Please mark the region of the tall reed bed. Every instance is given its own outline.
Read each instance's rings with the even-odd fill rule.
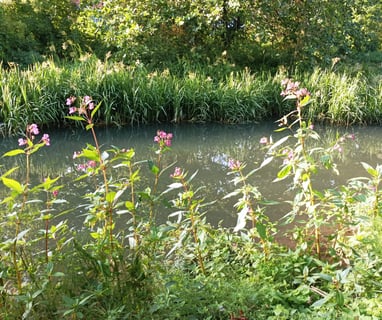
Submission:
[[[242,70],[226,64],[210,65],[195,65],[180,62],[167,69],[153,70],[139,63],[128,66],[109,60],[101,61],[93,56],[86,56],[74,63],[59,63],[52,60],[36,64],[25,70],[15,67],[8,70],[0,69],[0,106],[0,119],[3,134],[11,134],[24,127],[28,123],[37,122],[44,126],[59,126],[68,124],[64,117],[65,106],[59,101],[64,101],[67,96],[81,96],[88,94],[103,103],[97,122],[111,125],[137,124],[141,123],[194,121],[203,122],[219,121],[229,123],[252,122],[281,116],[287,107],[281,105],[279,90],[280,79],[286,76],[285,72],[254,72],[247,68]],[[289,75],[301,79],[303,83],[312,89],[314,101],[307,115],[310,119],[342,124],[365,123],[380,123],[382,106],[382,87],[377,75],[316,69],[314,72]]]

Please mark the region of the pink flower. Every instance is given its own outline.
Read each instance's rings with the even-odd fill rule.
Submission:
[[[173,134],[171,133],[166,133],[165,131],[159,130],[158,129],[157,134],[154,138],[154,142],[158,143],[161,151],[164,147],[170,147],[172,143]]]
[[[166,146],[169,147],[171,146],[171,140],[169,139],[165,139],[167,140],[164,140]]]
[[[260,140],[260,144],[264,144],[264,145],[268,143],[268,138],[266,137],[262,137]]]
[[[52,194],[55,199],[58,195],[59,191],[57,190],[53,190],[52,193]]]
[[[181,168],[177,167],[175,167],[174,173],[170,175],[173,178],[179,178],[183,176],[183,170],[182,172]]]
[[[335,150],[339,152],[340,153],[342,153],[343,149],[342,148],[339,144],[335,144],[337,145],[334,145],[333,150]]]
[[[43,134],[42,139],[41,137],[41,141],[45,143],[46,146],[50,146],[50,138],[48,134]]]
[[[19,138],[18,141],[19,146],[22,146],[27,144],[27,140],[22,138]]]
[[[230,159],[228,165],[229,169],[233,171],[237,171],[241,169],[242,165],[242,163],[238,160],[236,160]]]
[[[73,103],[74,105],[74,103],[76,99],[77,98],[72,96],[66,99],[66,105],[71,106]]]
[[[84,96],[83,101],[84,104],[87,104],[92,101],[91,97],[89,96]]]
[[[157,134],[159,137],[159,138],[164,139],[168,136],[167,135],[166,132],[162,131],[158,131]]]
[[[354,142],[355,138],[355,135],[354,134],[350,134],[346,137],[349,139],[353,140]]]
[[[83,104],[88,107],[89,111],[90,110],[94,109],[94,103],[91,97],[89,96],[85,96],[83,99]]]
[[[302,98],[306,96],[310,96],[311,95],[309,91],[305,88],[304,88],[297,90],[295,93],[295,94],[298,99]]]
[[[27,127],[27,132],[28,132],[34,135],[38,135],[39,134],[39,130],[37,125],[36,124],[32,124]]]
[[[309,91],[305,88],[299,88],[300,84],[298,81],[294,82],[290,79],[286,79],[282,80],[281,84],[285,89],[281,92],[281,96],[283,96],[288,97],[286,96],[294,97],[300,100],[306,96],[310,96],[311,95]]]
[[[77,108],[75,107],[70,107],[69,110],[69,114],[72,114],[76,112],[77,110]]]
[[[87,168],[86,164],[78,164],[77,166],[77,170],[80,171],[84,171],[85,172]]]
[[[96,161],[92,160],[90,160],[87,162],[87,166],[91,168],[97,167],[95,166],[97,165]]]

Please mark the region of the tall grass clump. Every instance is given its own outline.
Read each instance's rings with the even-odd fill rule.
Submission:
[[[303,79],[303,83],[310,88],[315,99],[310,108],[306,111],[305,116],[312,120],[320,121],[326,123],[344,125],[348,126],[354,124],[380,124],[381,102],[380,86],[377,74],[366,74],[361,71],[354,73],[350,70],[329,70],[315,69],[312,73],[306,74],[301,74],[299,78]]]
[[[71,124],[64,118],[64,107],[59,101],[64,101],[67,96],[79,96],[90,95],[97,101],[102,101],[104,108],[97,114],[97,123],[111,125],[138,124],[143,123],[197,121],[202,122],[218,121],[228,123],[252,122],[281,116],[285,111],[286,106],[281,104],[278,88],[279,80],[287,75],[285,71],[274,74],[264,71],[255,71],[245,68],[240,70],[234,66],[222,62],[215,65],[191,64],[183,61],[163,69],[151,69],[139,62],[129,66],[113,61],[108,56],[102,61],[91,55],[87,55],[74,62],[58,62],[50,60],[32,65],[25,70],[16,66],[1,70],[1,107],[0,115],[3,134],[12,134],[29,123],[38,122],[42,126],[63,126]],[[296,71],[296,76],[310,88],[315,96],[315,102],[306,114],[310,119],[347,125],[355,123],[379,123],[381,110],[381,87],[377,74],[332,69],[328,70],[316,69],[312,74]]]

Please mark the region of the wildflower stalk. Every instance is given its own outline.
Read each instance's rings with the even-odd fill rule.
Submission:
[[[264,217],[259,209],[255,211],[253,203],[261,199],[261,194],[256,187],[247,183],[247,179],[254,171],[246,176],[243,171],[246,165],[237,160],[233,160],[231,159],[228,165],[231,171],[229,174],[238,174],[232,181],[235,185],[242,184],[242,187],[227,195],[223,198],[228,198],[239,194],[243,195],[234,206],[239,210],[237,224],[233,231],[238,231],[245,228],[247,217],[249,217],[251,224],[251,237],[254,241],[256,237],[254,231],[258,229],[258,237],[262,246],[265,257],[269,257],[269,250],[267,242],[267,232],[263,223]],[[259,232],[260,227],[262,231]]]
[[[105,191],[105,195],[106,199],[109,192],[109,185],[107,177],[106,168],[101,152],[97,137],[94,129],[94,125],[92,121],[92,117],[90,117],[89,122],[88,122],[90,126],[93,138],[98,156],[99,165],[102,173],[104,184]],[[106,219],[108,219],[105,223],[105,227],[109,234],[109,238],[110,248],[113,249],[113,210],[112,203],[111,201],[107,201],[106,213],[108,218]]]
[[[135,187],[134,174],[131,162],[129,160],[128,170],[129,168],[129,175],[130,179],[129,182],[131,194],[131,199],[130,210],[132,217],[133,230],[135,243],[135,247],[138,248],[139,246],[139,235],[138,228],[137,215],[136,208],[135,191]]]
[[[192,235],[196,250],[196,255],[198,262],[199,267],[204,275],[206,274],[206,271],[200,245],[200,240],[198,234],[198,230],[197,226],[199,201],[193,199],[194,192],[190,189],[188,183],[185,178],[186,174],[178,167],[176,167],[174,173],[170,176],[179,182],[183,189],[183,191],[180,195],[178,201],[175,201],[175,204],[179,207],[184,208],[188,215],[190,222],[190,227]]]
[[[21,270],[20,270],[17,257],[18,243],[20,235],[20,230],[22,221],[21,218],[26,210],[26,206],[29,192],[30,176],[30,169],[31,155],[39,150],[43,146],[50,146],[49,134],[43,134],[42,138],[36,143],[34,143],[35,137],[40,133],[37,124],[32,124],[27,126],[25,136],[25,138],[18,139],[19,146],[25,146],[25,149],[16,149],[8,152],[3,156],[15,156],[20,154],[24,154],[26,158],[26,171],[24,185],[24,187],[15,180],[5,177],[9,174],[2,175],[2,179],[4,184],[15,192],[11,198],[14,198],[22,194],[22,202],[19,210],[16,214],[15,229],[15,237],[12,245],[11,254],[16,276],[17,287],[20,294],[22,291],[22,281]]]
[[[106,208],[104,208],[106,215],[106,219],[104,223],[105,230],[109,237],[109,245],[112,251],[113,247],[113,201],[109,200],[109,185],[107,177],[106,167],[105,163],[94,127],[94,115],[98,110],[101,104],[95,105],[91,97],[85,96],[82,100],[79,107],[74,106],[76,99],[75,97],[71,97],[66,100],[66,103],[69,107],[69,112],[70,116],[65,117],[77,121],[82,121],[87,122],[86,129],[91,131],[95,146],[96,158],[99,164],[99,168],[102,174],[104,186],[104,192],[106,204]],[[71,115],[76,114],[78,115]]]
[[[154,142],[158,144],[158,148],[155,152],[157,155],[156,164],[151,162],[149,163],[151,171],[155,174],[154,182],[152,192],[152,196],[156,197],[155,196],[157,191],[159,180],[162,170],[162,157],[165,152],[169,151],[172,143],[173,133],[167,133],[161,130],[157,130],[157,134],[154,138]],[[150,204],[149,221],[149,226],[155,224],[154,203],[153,199]]]
[[[296,100],[296,109],[286,116],[279,120],[280,125],[287,125],[288,117],[296,113],[296,119],[288,128],[293,131],[292,128],[297,122],[298,126],[296,133],[298,144],[295,149],[296,154],[294,158],[299,159],[300,164],[304,165],[296,170],[302,170],[297,181],[301,184],[301,188],[306,200],[306,207],[314,222],[314,245],[316,253],[320,258],[320,230],[317,224],[318,218],[317,211],[315,207],[315,195],[312,184],[311,177],[312,171],[315,170],[311,158],[307,153],[305,141],[309,133],[310,128],[303,119],[302,112],[303,107],[307,106],[311,102],[310,93],[306,88],[299,88],[299,82],[294,82],[289,79],[286,79],[281,83],[285,90],[282,91],[281,95],[285,97],[285,100]],[[302,158],[296,157],[299,152]]]

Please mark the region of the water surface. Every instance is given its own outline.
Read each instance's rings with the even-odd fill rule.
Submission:
[[[173,167],[177,166],[192,174],[198,172],[192,184],[196,187],[204,187],[202,193],[206,202],[217,200],[207,210],[206,216],[209,221],[216,225],[220,222],[225,226],[235,226],[236,216],[234,205],[237,199],[222,199],[225,195],[236,188],[231,182],[232,176],[227,176],[229,158],[245,162],[249,171],[259,166],[264,158],[264,151],[259,141],[264,136],[272,136],[275,141],[283,134],[273,132],[278,127],[273,121],[260,124],[234,125],[209,124],[151,125],[135,127],[113,128],[97,128],[96,132],[103,149],[107,149],[113,146],[120,148],[134,148],[136,153],[135,160],[138,161],[150,159],[155,160],[153,139],[158,129],[173,133],[174,137],[171,151],[165,155],[163,161],[163,165],[176,164],[163,174],[160,189],[164,190],[171,181],[170,175],[173,171]],[[70,199],[72,208],[85,201],[80,196],[85,191],[92,192],[94,185],[81,186],[66,178],[68,174],[75,172],[73,153],[82,149],[88,143],[93,144],[91,133],[81,129],[67,129],[48,132],[51,138],[51,146],[43,148],[32,156],[32,176],[34,181],[41,181],[46,177],[62,176],[61,182],[64,186],[60,192],[60,196]],[[334,187],[345,183],[349,178],[368,175],[359,163],[362,161],[374,166],[382,161],[382,127],[362,127],[344,128],[322,127],[317,129],[321,137],[318,146],[326,146],[339,135],[347,133],[354,134],[355,140],[346,142],[338,160],[339,177],[328,171],[321,171],[315,178],[316,189]],[[266,199],[283,202],[294,196],[288,189],[289,180],[279,183],[272,182],[276,176],[280,163],[275,162],[259,171],[251,177],[249,182],[257,186]],[[11,158],[2,158],[2,172],[15,165],[20,166],[19,172],[21,176],[25,166],[22,156]],[[277,220],[288,212],[288,207],[284,204],[269,207],[265,210],[272,220]],[[0,154],[17,147],[17,137],[2,139],[0,146]],[[83,209],[78,209],[71,213],[70,220],[80,223],[82,219]],[[146,180],[151,177],[147,166],[143,161],[141,171]],[[165,221],[169,212],[164,212],[161,219]],[[0,188],[3,197],[5,188],[2,184]],[[116,174],[123,175],[123,171]],[[146,183],[152,183],[152,179]]]

